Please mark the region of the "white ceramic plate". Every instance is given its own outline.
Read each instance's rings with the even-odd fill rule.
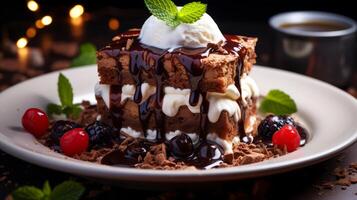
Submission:
[[[288,155],[262,162],[243,166],[219,169],[205,170],[170,171],[149,170],[114,167],[76,160],[54,152],[37,142],[34,137],[22,130],[20,121],[23,113],[28,107],[39,107],[44,108],[50,102],[58,102],[56,81],[59,72],[52,73],[29,80],[15,86],[5,91],[0,94],[0,149],[14,156],[34,164],[57,170],[90,177],[114,181],[139,182],[143,183],[156,182],[199,182],[233,180],[272,174],[299,168],[324,160],[336,154],[356,141],[357,135],[357,101],[346,93],[332,86],[320,81],[300,75],[275,69],[260,67],[255,67],[252,73],[253,77],[257,82],[263,94],[272,89],[278,88],[290,94],[296,102],[299,110],[298,115],[304,122],[311,134],[309,141],[305,146]],[[80,102],[83,98],[94,102],[93,86],[98,80],[95,66],[74,69],[62,71],[71,81],[74,88],[75,100]]]

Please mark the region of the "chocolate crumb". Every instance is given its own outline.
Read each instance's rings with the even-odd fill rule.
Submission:
[[[351,176],[350,175],[349,179],[352,184],[353,184],[357,183],[357,174],[355,174]]]
[[[113,43],[115,41],[119,41],[121,37],[120,36],[116,36],[112,38]]]
[[[347,178],[342,178],[338,179],[335,183],[337,185],[346,186],[350,186],[351,184],[350,180],[348,179],[350,178],[345,177]]]
[[[332,190],[334,188],[335,184],[332,182],[326,182],[321,185],[323,189],[327,189]]]
[[[356,170],[357,170],[357,162],[354,162],[350,164],[350,168],[352,168]]]
[[[346,176],[348,173],[346,168],[345,168],[338,167],[334,169],[333,175],[334,175],[340,178],[346,177]]]

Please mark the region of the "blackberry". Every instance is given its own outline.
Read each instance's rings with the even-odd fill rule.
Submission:
[[[188,135],[184,134],[181,134],[176,136],[169,141],[169,149],[172,155],[178,158],[186,158],[193,154],[194,149],[192,140],[191,139]]]
[[[52,126],[50,136],[54,143],[55,144],[59,144],[59,141],[63,134],[70,130],[75,129],[73,128],[78,128],[82,127],[78,124],[72,121],[61,120],[57,120]]]
[[[113,128],[108,125],[104,123],[99,121],[95,121],[95,122],[89,125],[85,128],[85,130],[88,134],[89,138],[89,144],[91,148],[108,146],[109,145],[112,143],[112,138]]]
[[[283,116],[269,115],[263,120],[262,120],[258,127],[258,133],[260,137],[264,140],[271,141],[273,134],[285,125],[288,124],[294,126],[295,126],[295,122],[293,118],[289,116]]]

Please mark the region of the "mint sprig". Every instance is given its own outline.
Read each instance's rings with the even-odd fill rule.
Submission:
[[[147,7],[152,14],[153,15],[159,19],[166,22],[169,26],[177,26],[179,23],[176,18],[178,11],[178,10],[175,4],[170,0],[144,0],[145,3]]]
[[[44,199],[44,195],[43,191],[36,187],[32,186],[24,186],[15,190],[12,194],[13,199],[16,200],[40,200]]]
[[[62,183],[54,188],[50,196],[50,200],[76,200],[80,198],[84,192],[85,190],[83,186],[79,183],[72,181],[66,181]]]
[[[58,94],[61,104],[62,105],[51,103],[47,105],[47,112],[49,115],[58,114],[56,115],[65,114],[67,118],[74,118],[74,119],[78,118],[80,114],[82,111],[82,109],[79,104],[73,104],[73,89],[70,82],[68,78],[66,77],[61,73],[60,73],[58,77],[57,87],[58,89]]]
[[[66,181],[56,186],[52,191],[50,185],[48,181],[46,181],[43,186],[42,190],[39,188],[32,186],[24,186],[20,187],[13,192],[12,196],[14,200],[78,200],[83,194],[85,190],[85,189],[81,184],[74,181]]]
[[[268,93],[264,98],[261,103],[260,107],[260,111],[264,113],[272,113],[276,115],[285,115],[292,114],[296,112],[297,112],[297,108],[296,104],[292,98],[287,94],[280,90],[275,89],[268,92]]]
[[[207,5],[200,2],[193,2],[186,4],[179,10],[178,10],[176,5],[170,0],[144,0],[145,3],[152,15],[163,21],[168,25],[172,27],[175,27],[182,23],[193,23],[200,19],[206,11],[207,7]]]
[[[201,18],[202,16],[206,11],[206,4],[203,4],[199,2],[192,2],[183,6],[183,7],[179,12],[177,18],[178,16],[178,20],[184,23],[193,23]]]
[[[71,63],[71,67],[77,67],[96,63],[96,48],[93,44],[89,43],[80,44],[79,55],[73,59]]]

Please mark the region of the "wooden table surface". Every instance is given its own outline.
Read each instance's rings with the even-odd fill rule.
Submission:
[[[188,188],[178,191],[163,191],[144,189],[138,190],[102,183],[40,167],[27,163],[0,151],[0,200],[17,187],[25,184],[41,186],[46,179],[53,185],[69,179],[74,179],[83,183],[87,189],[84,199],[94,198],[99,199],[208,199],[216,198],[221,199],[305,199],[322,199],[326,200],[345,199],[357,199],[357,183],[346,188],[338,186],[331,190],[319,189],[315,186],[329,180],[335,179],[331,172],[338,166],[346,167],[351,163],[357,161],[357,144],[354,144],[336,157],[315,165],[283,174],[234,182],[218,183],[214,185],[194,188]],[[4,37],[0,51],[0,92],[12,85],[32,77],[51,71],[69,67],[70,60],[78,54],[78,47],[81,42],[92,42],[98,47],[105,45],[116,33],[132,27],[140,27],[147,15],[142,11],[115,10],[110,12],[100,12],[91,15],[79,30],[79,34],[75,33],[66,19],[58,20],[49,27],[39,31],[36,37],[29,42],[29,49],[33,58],[23,63],[16,55],[16,48],[11,40],[11,33],[21,30],[22,23],[11,23],[3,34]],[[266,21],[260,22],[245,22],[230,20],[219,20],[219,24],[222,32],[236,34],[257,36],[259,40],[257,51],[259,57],[258,64],[263,65],[272,65],[271,56],[272,36]],[[109,30],[107,26],[108,18],[108,13],[120,20],[120,28],[115,31]],[[351,89],[355,86],[351,80]]]

